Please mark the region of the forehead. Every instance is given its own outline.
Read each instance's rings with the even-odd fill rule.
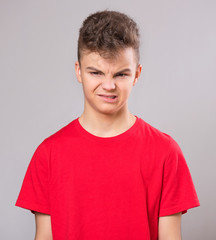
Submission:
[[[133,48],[126,48],[118,51],[116,54],[102,53],[88,51],[84,51],[81,58],[81,64],[82,66],[85,65],[85,67],[89,65],[96,67],[96,66],[101,68],[105,67],[109,67],[111,66],[117,68],[126,67],[132,67],[136,66],[137,62],[136,55],[135,57],[135,52]]]

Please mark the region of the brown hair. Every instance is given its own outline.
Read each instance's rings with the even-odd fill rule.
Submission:
[[[94,52],[98,52],[102,57],[107,58],[111,58],[117,55],[120,50],[128,47],[132,47],[135,51],[137,59],[137,62],[139,62],[139,30],[137,25],[134,20],[129,17],[125,14],[115,11],[106,11],[97,12],[88,16],[84,21],[81,28],[79,32],[78,47],[78,58],[79,64],[83,52],[87,51]]]

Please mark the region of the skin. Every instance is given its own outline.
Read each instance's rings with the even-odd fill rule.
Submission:
[[[161,240],[181,240],[181,219],[182,213],[178,213],[168,216],[160,217],[159,220],[159,235],[158,239]]]
[[[82,56],[81,61],[81,67],[78,61],[75,64],[75,69],[78,82],[82,84],[84,95],[84,109],[83,113],[80,117],[79,120],[81,124],[86,130],[95,135],[102,137],[109,137],[117,135],[125,131],[133,125],[136,119],[128,110],[128,99],[133,86],[136,84],[141,73],[142,66],[137,64],[136,57],[133,48],[126,48],[128,49],[121,50],[115,58],[109,59],[105,59],[95,52],[88,53]],[[116,102],[111,103],[104,100],[100,95],[113,95],[117,96]]]
[[[51,224],[51,220],[50,215],[45,214],[37,212],[35,212],[35,219],[36,227],[35,240],[53,240],[52,233]]]
[[[80,124],[89,132],[100,137],[111,137],[122,133],[131,127],[135,122],[136,118],[128,111],[128,99],[133,87],[137,82],[140,76],[142,68],[141,64],[137,64],[137,60],[133,48],[128,48],[120,51],[114,59],[105,59],[95,52],[84,53],[79,64],[78,60],[75,64],[75,69],[78,82],[82,84],[84,96],[84,110],[79,119]],[[181,213],[171,215],[159,218],[159,240],[181,240]],[[51,220],[49,215],[39,213],[35,213],[36,225],[36,233],[35,240],[52,240]],[[103,95],[114,95],[117,97],[115,101],[111,102]]]

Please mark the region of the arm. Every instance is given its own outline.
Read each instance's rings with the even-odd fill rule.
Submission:
[[[51,222],[50,215],[45,214],[37,212],[35,212],[35,216],[36,228],[35,240],[51,240],[53,239],[52,235]]]
[[[182,213],[177,213],[169,216],[159,217],[159,240],[181,240],[181,219]]]

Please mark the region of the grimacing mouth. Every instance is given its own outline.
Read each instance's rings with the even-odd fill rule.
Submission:
[[[118,96],[115,95],[109,95],[103,94],[99,94],[99,96],[108,97],[114,99]]]

